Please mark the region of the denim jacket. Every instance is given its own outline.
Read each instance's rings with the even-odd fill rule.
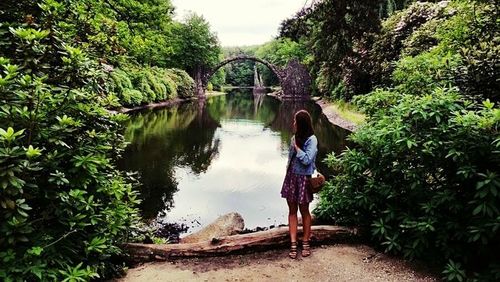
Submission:
[[[288,160],[288,164],[293,166],[291,168],[293,173],[301,175],[312,175],[316,168],[315,161],[318,149],[317,148],[318,142],[316,136],[312,135],[305,141],[303,150],[299,148],[295,154],[294,144],[296,138],[292,137],[289,150]],[[293,158],[292,163],[289,161]]]

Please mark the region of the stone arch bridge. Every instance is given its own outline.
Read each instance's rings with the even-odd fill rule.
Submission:
[[[214,67],[206,70],[199,69],[195,76],[195,80],[197,92],[199,95],[203,94],[206,89],[209,80],[219,69],[227,64],[237,61],[249,60],[260,63],[268,67],[277,77],[283,92],[283,97],[296,98],[304,98],[309,97],[311,81],[311,78],[305,66],[300,63],[297,59],[291,59],[285,68],[281,68],[257,57],[245,55],[238,55],[225,59]]]

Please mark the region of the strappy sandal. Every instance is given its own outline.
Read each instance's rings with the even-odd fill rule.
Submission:
[[[291,242],[290,250],[289,253],[289,257],[292,259],[296,259],[297,257],[298,252],[297,251],[297,242]]]
[[[311,255],[311,251],[309,241],[303,241],[302,246],[302,251],[301,253],[302,257],[307,257]]]

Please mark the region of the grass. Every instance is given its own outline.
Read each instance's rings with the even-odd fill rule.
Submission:
[[[332,107],[333,110],[338,113],[339,116],[344,119],[352,122],[356,124],[357,125],[363,124],[366,120],[366,116],[362,113],[353,105],[347,102],[339,100],[328,100],[329,106],[327,107]]]

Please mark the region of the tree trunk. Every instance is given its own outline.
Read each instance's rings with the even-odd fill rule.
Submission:
[[[288,227],[281,227],[259,232],[214,238],[210,241],[206,241],[197,243],[175,244],[148,244],[130,243],[123,245],[130,255],[133,261],[140,262],[155,260],[165,260],[174,258],[189,257],[200,257],[224,255],[252,251],[264,250],[276,247],[288,246],[289,242],[289,238]],[[334,226],[312,226],[312,232],[311,243],[314,244],[328,242],[337,242],[351,239],[357,234],[357,230],[344,227]],[[298,238],[303,232],[299,226]]]

